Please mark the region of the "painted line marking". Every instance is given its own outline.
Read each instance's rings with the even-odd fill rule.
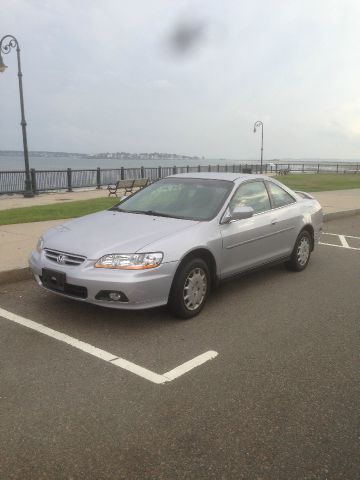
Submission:
[[[347,241],[346,240],[344,235],[339,235],[339,238],[341,243],[344,248],[349,248],[349,245]]]
[[[322,232],[322,235],[326,235],[341,236],[338,234],[326,232]],[[358,239],[360,239],[360,237],[349,235],[343,235],[346,237]]]
[[[173,380],[183,375],[198,366],[214,358],[219,354],[215,351],[208,351],[190,360],[168,372],[163,375],[170,380],[169,381]]]
[[[328,243],[320,242],[319,241],[319,245],[323,245],[330,246],[334,247],[343,248],[354,250],[360,250],[360,248],[353,247],[347,246],[349,247],[345,247],[342,245],[337,245]]]
[[[323,232],[322,235],[329,235],[338,237],[341,244],[342,245],[330,244],[332,243],[319,242],[320,245],[324,245],[336,247],[349,249],[354,250],[360,250],[360,248],[355,247],[351,247],[348,243],[346,239],[347,238],[359,239],[360,241],[360,237],[353,236],[349,235],[345,235]]]
[[[0,308],[0,316],[8,320],[26,327],[45,335],[67,344],[75,348],[130,372],[156,384],[163,384],[171,381],[179,377],[193,369],[214,358],[219,354],[215,351],[208,351],[192,359],[162,375],[154,372],[138,365],[125,359],[103,350],[70,336],[57,331],[38,323],[15,314],[4,309]]]

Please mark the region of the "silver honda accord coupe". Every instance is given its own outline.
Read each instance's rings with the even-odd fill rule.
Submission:
[[[46,231],[39,240],[36,248],[29,257],[29,265],[38,284],[54,293],[103,306],[121,309],[141,309],[167,305],[177,317],[189,319],[201,311],[211,290],[220,281],[256,268],[282,261],[290,270],[301,271],[306,267],[322,228],[322,209],[319,203],[307,193],[293,191],[274,179],[261,175],[226,173],[189,173],[170,176],[160,180],[124,199],[110,209],[69,221]]]

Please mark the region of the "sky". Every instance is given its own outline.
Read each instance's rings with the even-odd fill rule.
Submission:
[[[29,149],[91,153],[108,151],[147,152],[165,152],[203,156],[211,158],[257,159],[260,153],[261,131],[253,132],[254,121],[261,120],[264,125],[264,159],[299,158],[360,159],[360,2],[356,0],[260,0],[254,2],[239,0],[131,0],[10,0],[0,13],[0,35],[13,34],[20,43]],[[8,68],[0,76],[0,150],[20,150],[22,146],[16,52],[2,56]]]

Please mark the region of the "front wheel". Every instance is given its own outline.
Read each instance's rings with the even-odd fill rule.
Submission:
[[[304,270],[309,262],[311,253],[312,243],[311,235],[307,230],[303,230],[297,238],[291,257],[289,261],[285,263],[286,267],[290,270],[295,271],[300,271]]]
[[[200,258],[193,258],[183,265],[177,273],[174,280],[169,298],[168,306],[171,312],[177,317],[185,319],[191,318],[200,313],[206,301],[210,287],[210,274],[208,266],[205,261]]]

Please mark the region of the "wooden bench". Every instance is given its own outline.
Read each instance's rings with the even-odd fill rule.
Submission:
[[[109,184],[107,188],[109,192],[108,196],[115,195],[117,198],[118,196],[117,194],[118,190],[124,190],[124,195],[126,195],[132,193],[134,189],[138,188],[140,189],[144,187],[149,183],[149,179],[147,178],[140,178],[138,179],[132,179],[120,180],[115,183],[117,184]]]
[[[143,188],[149,184],[149,179],[147,178],[139,178],[134,180],[133,188],[139,188],[139,189]]]

